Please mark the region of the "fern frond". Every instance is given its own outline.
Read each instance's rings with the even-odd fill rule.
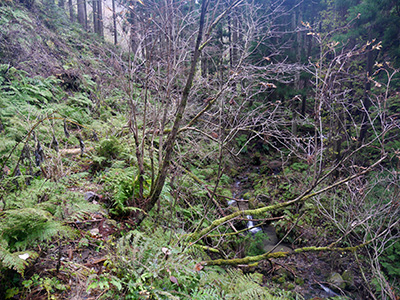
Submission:
[[[181,298],[177,296],[175,296],[168,292],[160,290],[157,290],[157,293],[152,292],[154,293],[153,294],[157,297],[159,295],[167,297],[168,298],[158,298],[161,299],[178,300],[182,299]]]
[[[215,287],[206,287],[201,289],[197,288],[192,292],[191,296],[193,300],[220,300],[225,299],[223,291]]]
[[[28,261],[27,263],[26,259],[19,257],[26,254],[30,259],[34,259],[38,257],[37,253],[32,251],[16,252],[12,253],[1,246],[0,247],[0,265],[1,267],[9,269],[13,269],[22,275],[24,274],[24,270],[28,265]]]
[[[69,236],[72,232],[70,228],[62,225],[60,222],[55,221],[50,213],[41,209],[29,208],[24,208],[22,209],[17,209],[5,211],[0,217],[1,222],[0,227],[0,238],[6,241],[11,251],[16,250],[24,250],[30,245],[35,242],[48,241],[54,236],[63,237]]]
[[[229,268],[228,273],[231,280],[230,285],[224,287],[225,291],[227,292],[226,299],[238,300],[245,299],[252,299],[275,300],[282,300],[282,298],[276,297],[271,295],[266,288],[261,286],[262,280],[262,275],[255,273],[243,274],[242,270],[230,269]]]

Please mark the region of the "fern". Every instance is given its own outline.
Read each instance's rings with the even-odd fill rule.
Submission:
[[[223,287],[227,294],[225,299],[239,300],[244,299],[253,299],[276,300],[282,300],[282,298],[272,296],[265,287],[261,287],[262,281],[262,275],[257,273],[243,274],[241,270],[231,269],[227,271],[230,278],[229,284]]]
[[[202,289],[197,288],[192,292],[191,296],[193,300],[220,300],[225,299],[224,296],[224,292],[215,287],[207,287],[203,288],[200,288]]]
[[[24,274],[24,270],[28,266],[28,262],[23,258],[20,258],[27,254],[30,259],[34,259],[38,257],[38,255],[36,252],[32,251],[16,252],[12,253],[4,248],[3,246],[0,246],[0,266],[4,268],[11,269],[13,269],[22,275]]]
[[[0,218],[1,222],[0,227],[0,263],[3,268],[13,269],[22,274],[27,265],[27,258],[35,258],[39,255],[34,251],[13,252],[17,250],[24,250],[31,246],[36,242],[47,241],[56,236],[66,236],[70,234],[70,229],[53,220],[50,214],[46,211],[33,208],[25,208],[21,209],[10,210],[3,212]]]
[[[5,241],[11,251],[16,250],[24,250],[35,242],[48,241],[55,236],[68,236],[71,232],[69,228],[54,220],[49,212],[40,209],[30,208],[24,208],[22,209],[18,209],[5,211],[0,217],[1,223],[0,225],[1,239]]]
[[[126,299],[134,299],[140,293],[151,295],[152,299],[188,299],[187,293],[195,288],[199,280],[198,276],[194,269],[195,262],[191,258],[181,247],[168,247],[168,236],[160,228],[149,237],[138,231],[132,231],[117,241],[115,245],[115,251],[112,255],[112,249],[110,249],[110,257],[106,264],[107,268],[114,271],[115,273],[107,275],[109,282],[108,286],[114,286],[114,299],[122,296]],[[98,278],[93,281],[103,282],[105,278]],[[173,296],[177,293],[182,294],[184,298]],[[90,283],[89,288],[96,287],[96,284]],[[180,292],[176,292],[177,288]]]

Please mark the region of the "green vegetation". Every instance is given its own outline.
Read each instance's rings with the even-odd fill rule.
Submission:
[[[124,27],[111,30],[119,45],[107,43],[110,33],[102,27],[110,21],[94,10],[95,1],[66,12],[63,1],[30,0],[0,2],[0,299],[65,299],[94,297],[98,299],[298,299],[329,296],[333,299],[363,299],[372,295],[377,299],[397,299],[399,295],[400,258],[399,181],[400,145],[398,141],[399,77],[395,23],[399,18],[399,6],[389,1],[303,1],[295,7],[288,2],[276,9],[277,1],[187,1],[168,4],[158,0],[129,2],[132,13],[124,11],[115,15]]]

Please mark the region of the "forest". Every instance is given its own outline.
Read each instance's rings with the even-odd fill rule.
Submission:
[[[290,300],[321,299],[400,300],[400,0],[0,0],[0,299],[183,299],[206,300],[245,299]]]

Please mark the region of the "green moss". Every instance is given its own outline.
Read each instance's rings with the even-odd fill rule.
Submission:
[[[282,284],[286,282],[286,277],[284,276],[276,275],[272,277],[272,281],[278,283],[278,284]]]
[[[296,279],[295,277],[295,282],[296,284],[301,286],[304,285],[304,279],[299,277],[297,277]]]
[[[253,193],[252,192],[248,192],[243,195],[243,199],[248,200],[253,196]]]
[[[229,189],[220,189],[219,192],[220,195],[230,198],[232,198],[232,191]]]
[[[295,284],[294,284],[290,282],[286,284],[285,287],[287,290],[293,290],[295,288]]]
[[[277,283],[278,283],[282,284],[286,282],[286,277],[284,276],[282,276],[277,279]]]

